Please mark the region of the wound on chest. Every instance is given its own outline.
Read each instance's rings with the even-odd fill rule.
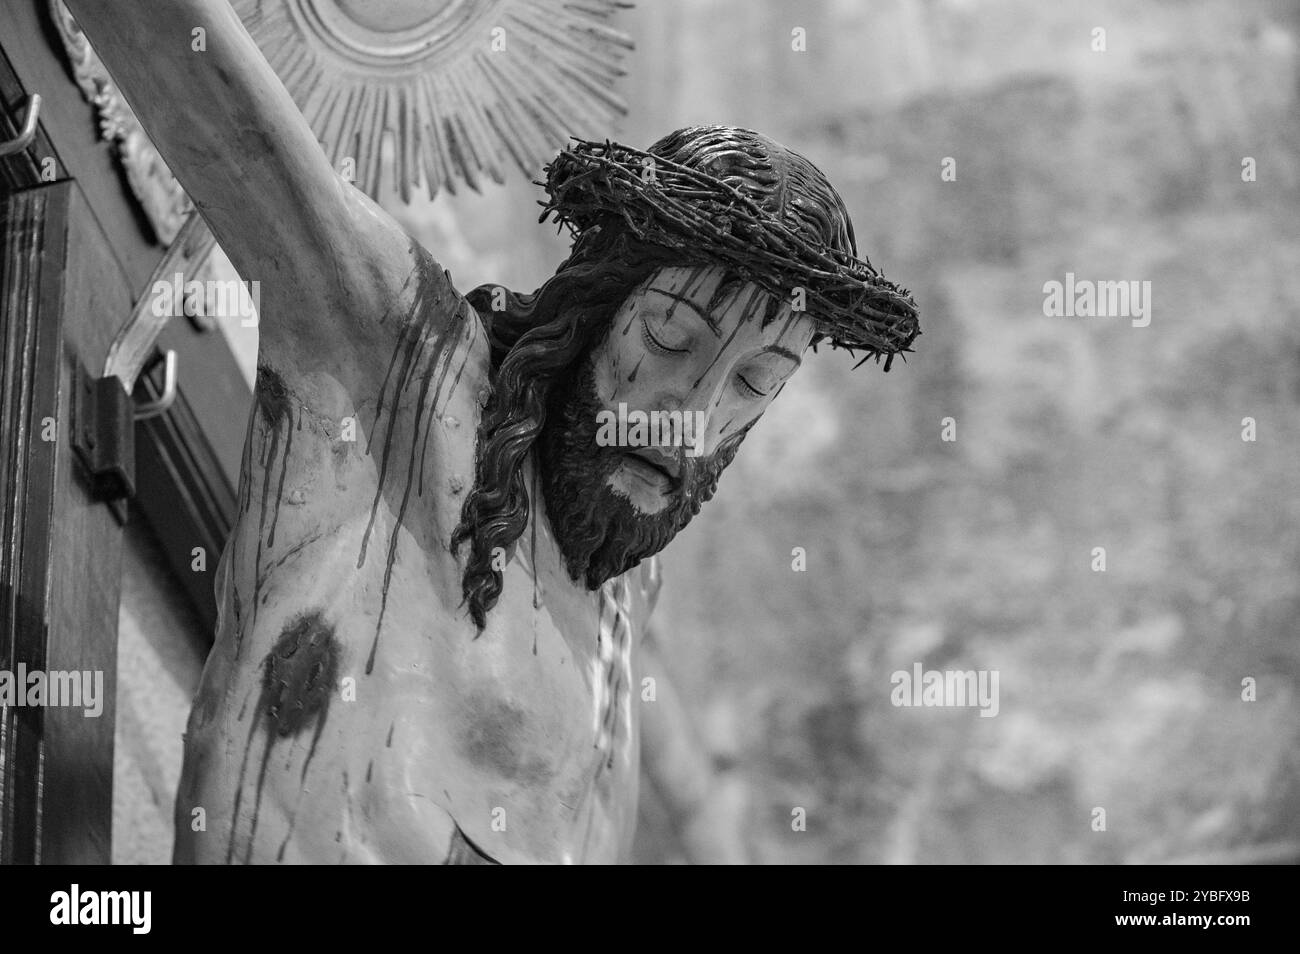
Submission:
[[[333,629],[317,610],[301,614],[289,622],[265,660],[263,678],[261,710],[268,720],[273,731],[281,736],[295,735],[318,718],[323,721],[336,680],[340,651]]]

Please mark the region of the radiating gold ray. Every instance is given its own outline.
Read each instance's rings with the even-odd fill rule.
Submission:
[[[627,110],[622,99],[612,90],[631,40],[611,25],[611,16],[628,4],[615,0],[428,0],[427,9],[399,0],[362,5],[353,0],[233,0],[234,7],[297,103],[336,168],[345,156],[356,160],[356,185],[374,196],[386,175],[406,202],[420,185],[432,196],[461,179],[477,190],[480,177],[500,182],[510,164],[533,178],[571,135],[609,135],[613,122]],[[504,30],[505,50],[492,48],[495,28]],[[394,139],[386,167],[382,164],[384,136]]]

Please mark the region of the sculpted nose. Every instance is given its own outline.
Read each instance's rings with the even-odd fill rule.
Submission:
[[[711,444],[716,444],[709,433],[709,426],[714,410],[713,397],[702,389],[698,389],[685,400],[674,397],[666,398],[662,406],[665,411],[679,411],[683,430],[681,443],[689,456],[702,456],[713,452]]]
[[[683,408],[683,401],[676,395],[662,392],[654,404],[654,409],[664,415],[670,415],[675,411],[680,412]],[[655,446],[660,447],[667,451],[673,451],[673,435],[661,428],[653,430],[651,434],[652,442]],[[667,421],[669,417],[665,416],[662,420]]]
[[[663,425],[657,430],[652,429],[652,443],[676,458],[684,451],[690,456],[695,456],[703,446],[708,424],[707,396],[700,394],[692,394],[685,397],[675,393],[664,392],[659,395],[652,405],[653,409],[664,414]],[[671,419],[671,426],[666,426]]]

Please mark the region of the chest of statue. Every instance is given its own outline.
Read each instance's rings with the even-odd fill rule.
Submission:
[[[635,820],[639,752],[635,648],[648,604],[640,570],[611,580],[594,593],[568,580],[548,532],[526,532],[505,569],[505,590],[480,635],[459,606],[461,566],[434,531],[447,522],[455,498],[415,494],[400,525],[382,496],[374,508],[351,506],[361,495],[334,438],[308,419],[301,431],[294,419],[293,442],[255,425],[247,454],[246,506],[222,562],[222,625],[191,725],[191,746],[212,751],[205,804],[225,804],[232,818],[229,840],[253,860],[300,847],[307,857],[400,841],[404,828],[418,826],[427,801],[448,814],[480,853],[500,861],[613,861],[626,854]],[[427,464],[426,480],[433,483],[467,469],[468,462],[443,454]],[[436,841],[419,860],[441,861]]]

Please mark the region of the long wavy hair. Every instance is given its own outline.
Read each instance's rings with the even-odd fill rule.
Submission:
[[[545,427],[549,397],[563,376],[577,369],[590,348],[598,344],[626,297],[660,268],[687,264],[681,253],[641,241],[614,222],[584,231],[557,272],[532,294],[517,294],[492,283],[474,288],[465,297],[481,316],[491,347],[491,393],[478,429],[475,483],[464,502],[460,523],[450,538],[453,555],[468,541],[470,548],[461,591],[480,633],[503,588],[503,575],[492,555],[499,549],[508,555],[528,524],[531,502],[523,465]]]

